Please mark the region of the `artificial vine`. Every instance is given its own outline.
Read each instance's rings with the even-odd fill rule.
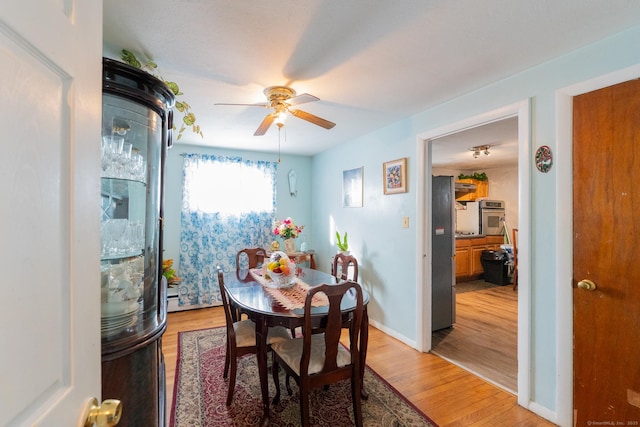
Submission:
[[[169,89],[173,92],[176,97],[183,95],[179,88],[178,84],[174,82],[166,80],[159,75],[154,73],[158,67],[156,63],[150,60],[143,64],[138,60],[135,54],[123,48],[121,56],[122,61],[132,66],[145,71],[157,78],[166,84]],[[196,117],[194,113],[190,111],[191,107],[186,101],[178,101],[176,98],[175,107],[179,112],[183,114],[182,123],[178,133],[177,140],[180,140],[184,131],[187,127],[191,127],[193,133],[197,134],[204,137],[199,125],[196,125]],[[175,122],[173,128],[176,129]]]
[[[480,181],[485,181],[489,180],[485,172],[479,173],[478,174],[477,172],[472,175],[466,175],[462,173],[458,176],[458,179],[474,179]]]

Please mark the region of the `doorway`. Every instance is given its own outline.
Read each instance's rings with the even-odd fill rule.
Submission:
[[[440,329],[432,333],[432,353],[461,367],[505,390],[515,394],[517,389],[517,291],[508,281],[496,280],[496,274],[485,274],[480,258],[483,250],[500,250],[500,244],[511,243],[502,236],[485,237],[472,234],[477,231],[478,218],[476,197],[487,197],[493,200],[501,200],[508,209],[501,215],[505,220],[498,225],[506,229],[506,234],[511,237],[511,230],[518,227],[518,116],[512,116],[481,125],[432,140],[431,166],[433,176],[444,175],[458,179],[459,175],[488,177],[483,183],[483,194],[456,193],[459,199],[454,201],[457,220],[455,226],[456,265],[455,272],[455,323],[450,327]],[[472,227],[475,221],[476,229],[470,233],[466,227]],[[473,149],[478,147],[483,147],[480,155]],[[434,298],[434,311],[440,303]]]
[[[418,135],[418,151],[424,162],[419,172],[418,183],[423,185],[416,191],[423,197],[419,202],[420,216],[425,227],[420,240],[422,246],[420,250],[422,270],[418,276],[417,290],[420,297],[417,311],[421,314],[419,329],[420,333],[422,351],[431,351],[432,345],[430,309],[431,305],[431,207],[427,201],[431,199],[431,186],[433,145],[431,141],[511,117],[517,117],[518,125],[518,166],[518,191],[519,197],[517,202],[519,222],[519,277],[517,311],[517,386],[515,391],[519,402],[528,399],[529,379],[529,343],[526,339],[526,331],[529,326],[529,288],[528,277],[529,273],[528,248],[529,176],[530,150],[529,133],[529,101],[527,100]]]

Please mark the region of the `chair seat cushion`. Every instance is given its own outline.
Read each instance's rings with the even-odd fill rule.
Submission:
[[[250,347],[256,345],[256,333],[255,324],[252,320],[247,319],[233,323],[236,336],[236,347]],[[269,345],[278,342],[292,339],[288,329],[281,326],[277,326],[268,328],[267,344]]]
[[[303,344],[303,338],[296,338],[272,344],[272,350],[277,353],[284,362],[292,368],[297,375],[300,375],[300,361],[302,356]],[[312,351],[309,364],[308,373],[313,374],[320,373],[324,365],[325,357],[325,347],[324,334],[314,334],[311,339],[312,341],[311,345]],[[351,357],[349,351],[340,345],[338,346],[337,361],[338,367],[348,366],[351,362]]]

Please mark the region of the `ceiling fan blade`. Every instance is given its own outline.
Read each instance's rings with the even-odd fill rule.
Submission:
[[[307,112],[300,110],[288,110],[294,116],[302,119],[314,124],[322,127],[326,129],[332,129],[336,124],[325,119],[319,117]]]
[[[268,114],[263,120],[256,131],[255,130],[254,136],[261,136],[265,134],[273,122],[276,115],[272,114]]]
[[[285,101],[291,106],[297,105],[310,102],[319,101],[319,98],[316,97],[312,95],[305,93],[300,95],[299,95],[289,99],[289,100]]]

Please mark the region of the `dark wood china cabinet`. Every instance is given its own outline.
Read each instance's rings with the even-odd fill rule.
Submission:
[[[162,351],[162,335],[167,327],[166,284],[162,275],[162,233],[164,170],[166,152],[171,143],[172,110],[175,100],[173,94],[164,83],[147,73],[118,61],[103,58],[103,71],[101,191],[101,303],[102,399],[113,398],[122,401],[122,416],[119,426],[165,426],[165,369]]]

